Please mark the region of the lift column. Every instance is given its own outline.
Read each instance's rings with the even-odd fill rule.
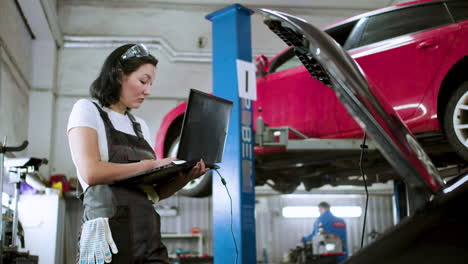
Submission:
[[[236,61],[239,59],[248,62],[252,62],[251,39],[251,15],[253,11],[238,4],[234,4],[210,14],[205,17],[212,22],[213,50],[213,94],[234,102],[233,109],[222,162],[220,172],[225,179],[232,198],[232,218],[233,224],[231,233],[231,217],[229,197],[217,174],[213,171],[213,223],[214,263],[219,264],[234,264],[236,257],[236,247],[232,236],[232,232],[235,237],[238,255],[237,263],[256,263],[255,217],[254,213],[255,205],[255,181],[253,155],[252,101],[239,98]]]

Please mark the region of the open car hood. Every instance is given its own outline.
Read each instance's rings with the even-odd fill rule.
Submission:
[[[264,23],[288,45],[293,47],[295,54],[305,66],[311,76],[335,91],[338,98],[368,135],[372,138],[382,154],[405,181],[410,189],[416,194],[422,195],[426,201],[434,194],[441,193],[444,183],[433,163],[392,107],[386,102],[378,99],[360,67],[343,49],[338,43],[327,34],[300,18],[276,11],[265,9],[258,10],[264,17]]]

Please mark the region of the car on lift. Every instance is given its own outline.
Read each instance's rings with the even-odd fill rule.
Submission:
[[[450,179],[444,179],[414,136],[398,115],[395,107],[379,95],[377,85],[369,82],[366,75],[351,56],[328,35],[301,19],[284,13],[266,9],[259,10],[264,16],[264,23],[288,45],[292,47],[295,54],[307,70],[308,74],[330,88],[368,135],[372,137],[379,150],[405,183],[407,197],[405,203],[397,203],[396,207],[401,209],[405,204],[409,206],[408,214],[399,223],[387,230],[372,243],[363,248],[343,263],[465,263],[468,256],[466,241],[459,238],[468,236],[468,228],[466,228],[466,214],[463,209],[468,198],[468,175],[466,170],[459,173]],[[306,254],[297,263],[312,263]]]
[[[463,1],[447,1],[422,0],[387,7],[359,15],[328,26],[322,29],[331,37],[353,58],[364,72],[369,83],[373,84],[375,94],[393,108],[399,116],[387,118],[400,118],[423,146],[438,168],[468,161],[468,77],[464,72],[468,65],[468,4]],[[292,193],[301,182],[307,190],[327,184],[336,185],[346,184],[361,185],[362,181],[359,175],[359,139],[363,134],[362,130],[337,97],[324,77],[325,71],[314,70],[314,75],[302,64],[294,47],[288,47],[270,60],[263,55],[257,56],[257,99],[253,104],[257,146],[255,147],[256,185],[268,184],[274,189],[284,193]],[[157,135],[155,149],[158,157],[174,156],[186,103],[182,103],[165,115]],[[395,172],[376,148],[370,148],[371,153],[363,162],[369,183],[386,181],[395,177]],[[209,195],[211,188],[211,175],[206,175],[188,184],[180,193],[184,195],[197,197]],[[328,143],[326,148],[320,147],[320,141]],[[343,147],[343,142],[352,142],[350,147]],[[294,147],[287,143],[295,143]]]

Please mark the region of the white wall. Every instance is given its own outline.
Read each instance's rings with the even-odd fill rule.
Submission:
[[[18,0],[18,7],[14,1],[0,1],[0,8],[0,136],[3,142],[4,135],[8,137],[7,146],[17,146],[25,140],[30,142],[28,148],[20,153],[15,153],[16,156],[31,156],[50,159],[51,131],[54,123],[53,116],[54,103],[53,90],[55,83],[55,64],[57,48],[50,29],[55,9],[55,1],[49,0],[32,1]],[[48,176],[49,172],[46,165],[41,168],[42,175]],[[22,11],[26,21],[21,18]],[[47,12],[45,7],[51,7]]]
[[[0,4],[0,114],[0,138],[3,143],[4,135],[8,137],[7,145],[11,146],[18,145],[27,139],[28,131],[28,122],[29,80],[31,68],[31,54],[32,40],[23,23],[19,18],[19,13],[13,1],[1,1]]]
[[[285,254],[299,243],[301,237],[310,234],[315,218],[284,218],[281,214],[282,208],[286,206],[315,206],[322,201],[327,201],[333,206],[360,206],[364,212],[365,197],[361,190],[347,191],[342,191],[338,188],[327,188],[326,190],[336,194],[323,194],[319,191],[308,194],[280,195],[268,188],[263,188],[263,193],[256,197],[256,252],[258,261],[263,260],[263,249],[265,248],[270,263],[281,263]],[[161,216],[161,227],[162,233],[173,234],[185,234],[190,233],[192,227],[199,227],[204,237],[202,253],[213,254],[213,234],[212,201],[211,197],[195,199],[176,195],[162,201],[157,205],[177,208],[178,214],[174,216]],[[392,195],[389,190],[375,191],[371,187],[364,244],[365,246],[372,242],[368,234],[374,231],[381,233],[385,232],[389,227],[393,226]],[[66,263],[72,264],[75,256],[75,248],[81,208],[77,199],[67,200],[67,232],[66,243]],[[344,218],[347,225],[347,236],[350,255],[356,253],[360,248],[360,243],[363,219],[363,214],[359,218]],[[197,240],[184,238],[178,239],[162,239],[171,255],[178,248],[190,251],[197,251]],[[228,225],[225,230],[230,230]]]

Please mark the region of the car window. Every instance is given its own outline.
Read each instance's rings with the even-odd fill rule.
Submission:
[[[464,1],[459,1],[455,2],[447,2],[447,4],[454,19],[457,22],[468,19],[468,2]]]
[[[399,9],[394,11],[393,11],[369,17],[368,22],[365,28],[359,44],[361,46],[396,37],[403,35],[420,31],[440,26],[451,23],[451,19],[443,4],[431,4]]]
[[[357,22],[357,20],[350,22],[325,30],[325,32],[329,35],[339,44],[343,47],[344,47],[352,32]]]
[[[275,72],[279,72],[295,67],[302,65],[300,61],[294,54],[293,49],[289,49],[289,50],[279,56],[276,60],[272,62],[270,71],[271,73]],[[344,24],[325,30],[325,32],[329,34],[336,41],[342,46],[344,46],[352,31],[354,26],[356,25],[357,21],[354,21]]]

